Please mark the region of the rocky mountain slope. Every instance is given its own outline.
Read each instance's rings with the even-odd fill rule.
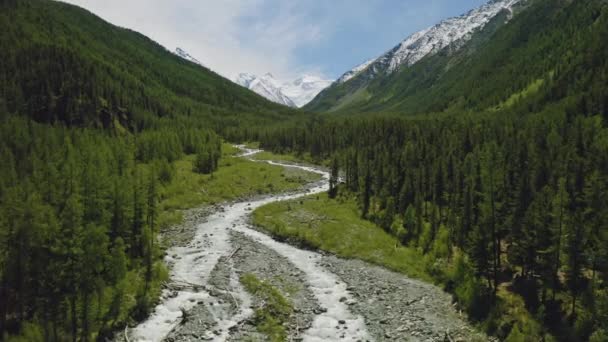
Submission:
[[[330,87],[325,90],[307,107],[314,110],[332,110],[354,100],[352,95],[359,98],[373,79],[388,79],[403,69],[415,65],[426,57],[430,57],[440,53],[454,54],[467,44],[470,40],[486,28],[497,21],[503,24],[511,20],[515,11],[529,0],[493,0],[482,6],[460,16],[447,19],[429,28],[416,32],[379,57],[370,60],[350,70],[344,74]],[[334,96],[336,92],[344,93],[333,106],[320,105],[327,99]]]
[[[494,0],[463,15],[445,20],[431,27],[415,33],[381,56],[366,62],[349,71],[339,79],[339,83],[343,83],[356,76],[366,71],[373,75],[378,74],[385,71],[391,73],[403,66],[411,66],[425,57],[436,53],[452,44],[452,49],[457,49],[470,39],[475,31],[482,28],[502,11],[512,12],[513,6],[523,0]]]

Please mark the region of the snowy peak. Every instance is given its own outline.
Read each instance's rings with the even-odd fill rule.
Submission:
[[[389,72],[395,71],[402,65],[406,65],[411,66],[426,56],[436,53],[454,42],[469,40],[471,36],[476,30],[481,29],[503,10],[511,11],[511,8],[521,0],[497,0],[484,5],[461,16],[447,19],[432,27],[414,34],[405,40],[385,56],[391,59],[387,61],[389,64]]]
[[[316,76],[306,75],[301,77],[290,83],[283,84],[282,89],[283,93],[293,101],[297,107],[302,107],[311,101],[318,94],[333,83],[333,80],[327,80]]]
[[[403,66],[411,66],[427,56],[432,55],[449,46],[457,49],[470,39],[473,33],[481,29],[500,13],[504,10],[509,12],[508,18],[512,18],[512,8],[517,4],[526,0],[494,0],[461,16],[444,20],[434,26],[415,33],[408,37],[395,47],[378,58],[367,62],[347,72],[337,81],[342,84],[369,69],[372,77],[377,74],[383,72],[391,73]]]
[[[319,93],[334,82],[331,80],[326,80],[316,76],[309,75],[305,75],[291,82],[283,82],[276,80],[270,72],[261,77],[246,73],[241,73],[234,79],[235,83],[247,88],[272,101],[278,103],[292,107],[301,107],[309,102]]]
[[[235,80],[236,83],[253,91],[271,101],[291,107],[296,107],[295,103],[281,91],[281,84],[269,73],[261,77],[245,73],[241,73]]]
[[[184,59],[194,63],[202,66],[203,64],[199,61],[184,50],[178,47],[174,52],[174,54]]]

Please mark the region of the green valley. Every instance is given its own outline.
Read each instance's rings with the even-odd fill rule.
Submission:
[[[198,36],[202,63],[183,51],[174,53],[143,34],[111,24],[84,8],[52,0],[0,0],[0,341],[172,341],[211,340],[330,341],[353,340],[398,341],[607,341],[608,333],[608,3],[604,0],[493,0],[458,17],[449,18],[411,35],[386,53],[344,74],[301,109],[286,107],[267,99],[310,96],[293,89],[314,90],[320,77],[301,77],[293,84],[247,74],[238,76],[251,83],[241,87],[223,76],[248,63],[281,69],[314,53],[298,50],[334,36],[283,17],[295,9],[314,8],[310,19],[339,4],[306,2],[269,12],[286,25],[262,17],[242,2],[146,4],[156,12],[137,13],[144,17],[177,8],[185,18],[162,17],[183,29],[214,33]],[[377,17],[381,11],[400,13],[401,7],[373,3],[377,10],[365,12],[378,25],[387,23]],[[346,27],[355,14],[338,11],[331,20]],[[292,26],[305,27],[310,40],[289,36]],[[227,17],[201,18],[221,7]],[[162,38],[168,23],[153,23]],[[412,0],[412,11],[424,11],[420,0]],[[128,5],[106,4],[119,13]],[[249,57],[264,51],[263,61]],[[280,52],[273,44],[290,45]],[[204,65],[220,67],[221,75]],[[223,59],[213,55],[224,47]]]

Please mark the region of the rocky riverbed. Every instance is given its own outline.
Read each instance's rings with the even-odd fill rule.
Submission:
[[[322,174],[325,180],[297,193],[263,197],[190,211],[186,215],[185,223],[164,233],[169,247],[166,259],[171,271],[171,281],[163,292],[161,302],[147,321],[129,331],[130,341],[264,341],[268,339],[255,326],[254,311],[266,304],[261,299],[246,292],[239,280],[242,275],[251,274],[278,289],[294,308],[293,315],[284,325],[291,341],[457,341],[488,340],[485,336],[474,331],[452,305],[450,296],[436,287],[358,260],[346,260],[324,253],[304,250],[275,240],[251,226],[249,214],[256,208],[271,202],[295,198],[327,190],[327,172],[307,167],[289,165]]]

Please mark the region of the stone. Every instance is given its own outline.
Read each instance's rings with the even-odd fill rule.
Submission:
[[[324,313],[328,312],[327,311],[327,309],[322,307],[320,308],[315,308],[313,311],[314,313],[318,315]]]

